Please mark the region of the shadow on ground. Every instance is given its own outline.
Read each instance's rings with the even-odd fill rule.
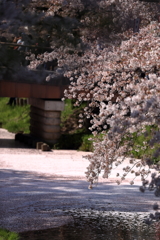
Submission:
[[[26,148],[30,148],[26,145],[28,144],[25,144],[18,142],[13,139],[8,139],[4,138],[6,139],[1,138],[0,141],[0,148],[24,148],[22,149]]]
[[[24,231],[28,229],[42,229],[52,227],[53,221],[57,217],[66,215],[70,211],[77,209],[94,209],[106,211],[135,212],[146,212],[151,210],[153,202],[156,200],[152,192],[141,193],[138,186],[122,185],[118,186],[110,183],[99,183],[96,187],[91,190],[88,189],[88,184],[86,181],[78,180],[69,180],[62,176],[51,176],[49,177],[32,172],[21,171],[17,171],[10,169],[0,169],[0,217],[0,226],[13,231]]]

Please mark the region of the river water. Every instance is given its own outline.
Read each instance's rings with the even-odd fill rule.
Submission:
[[[34,231],[21,233],[21,240],[160,240],[160,224],[156,223],[150,224],[152,225],[147,225],[144,221],[148,216],[148,215],[133,213],[119,213],[94,211],[82,210],[84,211],[70,212],[70,214],[73,218],[73,222],[67,225],[62,226],[58,228],[50,229],[46,230]]]

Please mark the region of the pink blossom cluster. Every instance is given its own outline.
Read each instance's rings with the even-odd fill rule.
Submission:
[[[160,47],[159,30],[160,24],[153,22],[149,25],[141,29],[140,33],[135,36],[131,36],[129,40],[123,42],[119,47],[114,48],[107,55],[105,50],[101,50],[101,55],[93,59],[95,60],[88,64],[91,69],[87,77],[87,81],[85,81],[85,76],[81,75],[76,82],[77,86],[73,86],[69,92],[69,94],[76,89],[77,93],[76,97],[81,101],[84,99],[90,102],[86,114],[90,114],[92,117],[92,125],[91,129],[95,135],[101,130],[103,134],[103,140],[94,144],[94,154],[88,157],[90,164],[86,173],[88,180],[92,185],[97,179],[100,172],[104,172],[104,177],[108,177],[112,169],[113,163],[119,163],[119,158],[129,151],[131,142],[121,145],[122,140],[125,136],[129,136],[134,132],[140,132],[145,131],[145,126],[156,124],[159,128],[160,122],[160,78],[159,74],[160,58]],[[148,176],[149,170],[145,171],[144,168],[147,162],[147,158],[140,160],[140,171],[138,171],[143,180]],[[145,73],[145,77],[140,77],[136,72],[139,66]],[[88,112],[94,107],[99,107],[99,114],[92,114],[92,111]],[[152,140],[154,142],[159,142],[160,140],[158,132]],[[83,89],[87,89],[90,94],[83,95]],[[137,164],[137,159],[132,159],[131,164],[133,165]],[[120,180],[121,181],[125,179],[127,173],[124,173]],[[106,131],[108,124],[110,128]],[[135,172],[135,176],[137,176],[137,172]]]

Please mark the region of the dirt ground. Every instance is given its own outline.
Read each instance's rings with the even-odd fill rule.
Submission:
[[[157,199],[152,192],[141,193],[138,188],[141,184],[140,179],[136,180],[134,186],[127,183],[132,179],[130,174],[129,179],[119,186],[115,182],[116,178],[115,176],[117,172],[121,173],[122,169],[127,162],[127,160],[118,169],[114,170],[109,179],[105,180],[100,177],[97,185],[91,190],[88,189],[88,183],[85,177],[85,172],[88,165],[88,160],[82,157],[90,153],[77,151],[65,150],[55,150],[48,152],[43,152],[40,150],[32,149],[14,140],[14,134],[8,132],[7,130],[0,128],[0,227],[6,228],[12,231],[23,232],[23,231],[32,230],[44,229],[56,227],[72,221],[72,217],[69,215],[69,211],[79,209],[91,209],[107,211],[116,211],[130,213],[145,213],[152,211],[153,204]]]

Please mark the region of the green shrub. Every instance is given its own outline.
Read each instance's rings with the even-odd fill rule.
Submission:
[[[84,107],[86,107],[86,102],[83,102],[80,106],[76,107],[74,105],[75,100],[66,99],[65,102],[65,108],[61,115],[61,122],[62,134],[57,144],[54,145],[54,149],[69,149],[85,151],[92,151],[93,147],[92,141],[87,140],[92,136],[90,133],[86,124],[81,128],[79,128],[79,114],[84,112],[83,111]]]
[[[66,149],[75,150],[88,151],[92,151],[93,147],[92,145],[92,141],[90,141],[87,139],[91,137],[91,135],[84,135],[84,133],[75,133],[73,134],[62,134],[57,144],[54,145],[54,149]]]
[[[152,125],[150,126],[146,126],[146,130],[145,132],[140,134],[138,133],[133,133],[129,140],[132,144],[131,143],[132,150],[126,154],[128,155],[128,154],[136,158],[146,158],[151,160],[153,162],[151,163],[156,163],[160,161],[160,154],[157,153],[160,152],[160,142],[155,144],[151,144],[152,139],[155,133],[158,129],[157,126]]]
[[[73,115],[73,110],[74,112],[73,107],[73,101],[69,99],[66,99],[65,102],[65,107],[61,114],[61,121],[63,122],[68,119],[68,118],[72,113]]]
[[[90,135],[83,135],[82,138],[82,142],[80,148],[79,146],[79,150],[84,151],[93,151],[93,140],[88,140],[94,136]]]
[[[9,230],[1,229],[0,230],[0,240],[18,240],[19,239],[19,235],[17,233],[8,231]]]

